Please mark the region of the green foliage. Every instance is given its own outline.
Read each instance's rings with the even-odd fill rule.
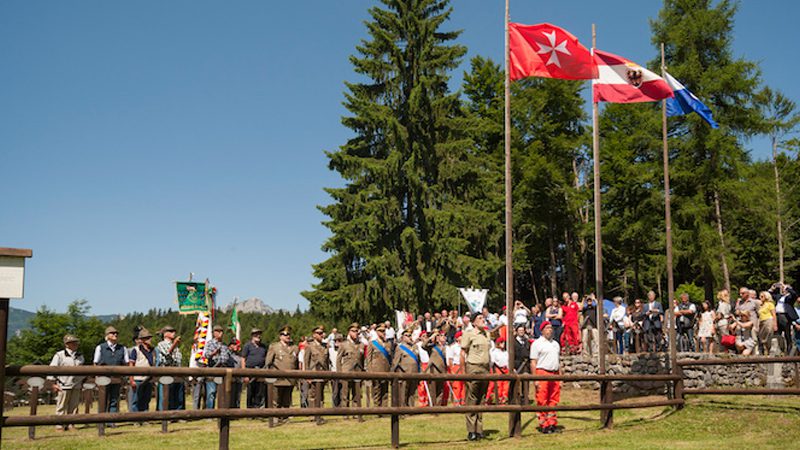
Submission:
[[[98,318],[88,316],[90,309],[86,300],[77,300],[70,303],[66,313],[57,313],[44,306],[39,309],[31,320],[31,328],[22,330],[20,334],[11,338],[8,343],[8,364],[16,365],[29,364],[49,364],[54,353],[64,348],[63,339],[64,335],[73,334],[81,340],[79,349],[87,360],[91,360],[98,337],[102,338],[104,328],[102,323]]]
[[[675,289],[675,297],[676,305],[680,300],[680,295],[684,293],[688,293],[690,302],[694,303],[699,304],[706,300],[712,301],[713,305],[713,299],[706,297],[705,290],[693,283],[685,283],[678,285]]]

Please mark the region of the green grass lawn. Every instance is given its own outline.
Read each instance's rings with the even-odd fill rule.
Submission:
[[[477,448],[533,448],[546,445],[552,448],[681,448],[704,449],[720,447],[729,448],[795,448],[798,434],[785,430],[800,430],[800,399],[762,396],[708,396],[690,398],[685,408],[676,412],[669,408],[655,408],[615,411],[613,430],[599,429],[599,412],[566,412],[561,414],[559,421],[564,427],[562,434],[542,435],[537,432],[535,414],[523,414],[524,429],[522,439],[507,439],[508,414],[485,414],[484,421],[487,439],[476,443],[467,443],[464,416],[459,414],[433,416],[423,415],[404,418],[399,425],[402,448],[451,448],[458,446]],[[160,423],[140,425],[124,424],[106,431],[105,438],[98,438],[95,426],[83,426],[75,431],[57,432],[51,427],[38,427],[35,440],[27,439],[27,428],[5,428],[1,447],[19,449],[152,449],[215,448],[218,444],[217,421],[203,420],[194,422],[170,424],[170,432],[162,435]],[[388,418],[367,417],[364,423],[331,416],[326,424],[318,427],[305,418],[293,418],[289,424],[269,429],[266,419],[233,421],[231,427],[231,448],[240,449],[270,448],[281,449],[352,449],[385,448],[390,445],[390,422]],[[596,401],[597,391],[567,390],[564,394],[562,404],[576,404]],[[42,406],[39,414],[53,414],[53,406]],[[8,414],[28,414],[24,408],[16,408]]]

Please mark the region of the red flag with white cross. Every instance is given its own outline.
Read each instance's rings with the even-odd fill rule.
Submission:
[[[526,25],[515,23],[509,23],[510,80],[517,80],[529,77],[537,77],[579,80],[584,79],[593,79],[598,77],[598,71],[590,50],[583,46],[574,35],[559,27],[546,23],[531,25]]]

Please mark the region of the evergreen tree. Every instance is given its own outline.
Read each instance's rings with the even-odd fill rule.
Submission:
[[[694,282],[705,287],[707,297],[712,299],[714,287],[731,287],[730,275],[735,269],[738,245],[727,231],[737,217],[729,212],[738,203],[737,194],[744,187],[741,183],[741,168],[750,161],[740,141],[757,131],[759,115],[751,100],[759,83],[759,72],[756,64],[733,56],[731,49],[736,3],[726,0],[715,2],[708,0],[666,0],[657,19],[651,22],[654,45],[664,43],[668,71],[708,104],[722,128],[713,130],[695,114],[670,119],[671,146],[673,157],[671,164],[674,189],[674,220],[677,275],[676,283]]]
[[[466,48],[451,43],[460,33],[440,31],[451,12],[448,0],[381,0],[385,8],[371,7],[372,21],[367,24],[370,38],[357,46],[358,55],[350,57],[356,72],[368,79],[360,83],[347,83],[345,106],[351,114],[341,121],[356,135],[336,151],[328,153],[331,167],[347,181],[344,187],[326,189],[335,202],[320,209],[331,219],[324,223],[333,233],[322,248],[332,256],[314,267],[314,274],[320,281],[304,295],[310,301],[312,310],[330,317],[346,316],[355,319],[388,317],[393,309],[419,310],[454,306],[459,302],[457,285],[492,286],[502,265],[494,250],[496,235],[492,212],[479,207],[485,195],[480,165],[473,164],[481,157],[464,131],[466,122],[458,96],[448,91],[449,72],[458,66]]]

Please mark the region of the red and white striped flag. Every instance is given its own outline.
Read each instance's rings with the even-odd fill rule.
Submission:
[[[593,102],[627,103],[658,101],[667,98],[674,97],[673,91],[664,79],[647,69],[631,61],[610,53],[594,50],[594,60],[598,69],[599,77],[593,81],[594,94]]]

